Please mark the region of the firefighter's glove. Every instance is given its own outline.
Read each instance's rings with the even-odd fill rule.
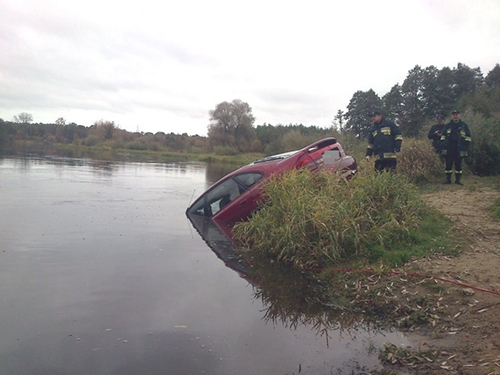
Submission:
[[[370,157],[368,154],[366,157],[367,162],[368,161],[370,161]]]

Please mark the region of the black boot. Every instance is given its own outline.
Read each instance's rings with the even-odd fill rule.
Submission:
[[[455,174],[455,184],[462,185],[463,187],[463,183],[461,181],[461,174]]]
[[[445,184],[451,184],[451,174],[448,174],[447,172],[446,177],[446,178],[444,182],[442,183]]]

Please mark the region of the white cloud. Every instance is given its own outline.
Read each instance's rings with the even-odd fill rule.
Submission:
[[[206,135],[209,111],[222,101],[241,99],[252,107],[257,122],[329,126],[338,109],[344,109],[355,91],[373,89],[382,96],[396,83],[402,83],[408,71],[416,65],[454,66],[459,62],[481,69],[485,75],[500,59],[497,46],[500,27],[497,21],[500,5],[496,0],[465,1],[449,0],[413,0],[404,2],[391,0],[330,2],[314,0],[302,4],[274,0],[247,2],[216,0],[209,2],[198,0],[157,2],[149,0],[95,0],[62,2],[58,0],[3,0],[0,4],[0,118],[8,120],[20,112],[32,113],[35,122],[52,122],[59,117],[87,126],[100,119],[113,121],[127,130],[158,131]]]

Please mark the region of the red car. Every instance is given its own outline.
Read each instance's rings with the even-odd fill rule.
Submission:
[[[317,141],[299,150],[266,157],[233,171],[215,183],[196,200],[186,211],[188,218],[194,215],[209,218],[218,221],[224,221],[233,223],[247,219],[257,208],[261,201],[262,183],[272,175],[293,169],[306,168],[314,172],[322,168],[328,168],[334,171],[342,171],[345,177],[349,177],[357,172],[357,164],[353,157],[346,155],[342,147],[335,138],[329,137]]]

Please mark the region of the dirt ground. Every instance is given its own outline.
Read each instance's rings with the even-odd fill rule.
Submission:
[[[401,374],[465,374],[478,375],[491,374],[500,375],[500,223],[493,220],[488,209],[500,195],[498,191],[487,188],[450,185],[437,192],[424,195],[424,199],[453,221],[456,228],[465,240],[458,257],[438,256],[413,262],[407,266],[406,271],[435,276],[427,280],[427,286],[420,285],[416,280],[405,284],[398,297],[411,296],[406,300],[414,302],[424,295],[434,302],[424,310],[430,319],[428,324],[418,325],[407,334],[414,344],[411,348],[413,355],[401,361],[402,355],[389,354],[389,359],[401,366],[388,373]]]

